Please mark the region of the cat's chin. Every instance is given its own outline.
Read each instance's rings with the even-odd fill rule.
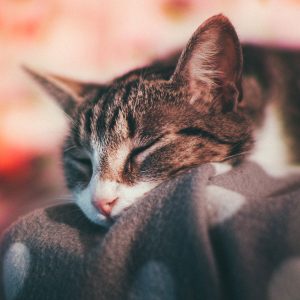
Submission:
[[[96,213],[92,215],[94,216],[90,216],[86,214],[85,215],[91,222],[97,225],[99,225],[106,228],[110,228],[121,216],[129,210],[130,210],[130,207],[126,207],[118,214],[108,218],[100,213]]]
[[[97,214],[97,216],[92,218],[88,216],[87,217],[90,221],[97,225],[100,225],[102,227],[109,228],[114,224],[115,220],[116,219],[108,218],[100,214]]]
[[[122,210],[116,214],[112,215],[111,217],[107,217],[100,213],[96,211],[96,210],[91,213],[91,211],[89,214],[83,211],[86,217],[93,223],[97,225],[99,225],[106,228],[110,228],[120,217],[128,211],[130,210],[131,206],[127,206],[127,207],[122,208]],[[82,206],[81,208],[80,206],[81,210],[83,210]]]

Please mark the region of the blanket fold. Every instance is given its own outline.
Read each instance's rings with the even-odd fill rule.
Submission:
[[[37,210],[19,220],[8,229],[2,239],[0,264],[2,275],[0,285],[0,299],[15,300],[62,299],[89,300],[112,300],[127,299],[131,300],[230,299],[280,300],[300,299],[300,173],[274,177],[252,162],[246,162],[232,169],[215,164],[204,165],[162,184],[133,206],[108,230],[90,223],[75,205],[64,205]]]

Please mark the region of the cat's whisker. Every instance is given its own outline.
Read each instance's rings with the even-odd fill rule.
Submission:
[[[225,157],[222,161],[223,162],[231,159],[237,157],[245,155],[250,153],[252,151],[246,151],[239,153]]]
[[[78,119],[73,119],[75,118],[71,119],[70,120],[74,127],[75,126],[80,126],[80,123]]]
[[[22,214],[21,215],[29,212],[38,208],[44,208],[67,204],[73,203],[73,199],[70,197],[62,196],[64,197],[60,197],[53,199],[49,199],[45,201],[41,202],[36,201],[31,203],[25,203],[25,205],[20,206],[18,210],[18,213]]]
[[[72,203],[74,201],[73,198],[69,197],[71,198],[56,198],[55,201],[51,201],[51,203],[63,203],[61,202],[66,203]]]
[[[46,201],[45,202],[46,205],[50,205],[63,204],[72,203],[74,200],[73,196],[69,195],[61,195],[63,196],[53,198]]]
[[[66,119],[70,122],[71,122],[75,121],[73,119],[69,114],[64,111],[63,110],[63,114]]]
[[[69,147],[65,149],[64,150],[63,152],[65,153],[71,150],[76,148],[76,146],[72,146],[70,147]]]

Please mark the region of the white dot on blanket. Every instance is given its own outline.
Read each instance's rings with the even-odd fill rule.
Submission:
[[[289,259],[282,263],[272,276],[270,281],[268,290],[269,294],[269,300],[296,300],[300,299],[300,257],[297,258],[293,258]]]
[[[246,201],[245,196],[233,191],[224,188],[219,186],[213,185],[209,185],[206,189],[206,202],[211,225],[215,225],[221,223],[230,218],[239,211],[239,209],[243,206]]]
[[[171,300],[176,300],[175,295],[174,282],[171,274],[168,269],[163,263],[155,261],[149,261],[138,271],[137,276],[130,291],[128,299],[131,300],[154,300],[158,299]]]
[[[4,289],[5,295],[7,300],[14,300],[22,288],[25,280],[27,276],[30,264],[30,253],[28,248],[23,244],[19,242],[12,244],[5,254],[3,264],[3,277]]]
[[[229,172],[232,168],[232,166],[228,163],[222,162],[224,163],[211,163],[211,164],[213,167],[215,171],[214,177],[215,176],[219,175]]]

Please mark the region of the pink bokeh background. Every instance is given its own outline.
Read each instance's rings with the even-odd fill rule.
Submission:
[[[19,215],[45,203],[62,201],[67,195],[58,158],[58,150],[63,138],[67,125],[64,116],[51,99],[40,91],[21,70],[20,66],[24,65],[83,80],[101,82],[184,45],[192,33],[206,18],[221,12],[228,16],[236,28],[241,40],[246,42],[277,45],[283,47],[300,48],[300,0],[235,0],[212,1],[206,0],[109,0],[0,0],[0,193],[0,232]]]

